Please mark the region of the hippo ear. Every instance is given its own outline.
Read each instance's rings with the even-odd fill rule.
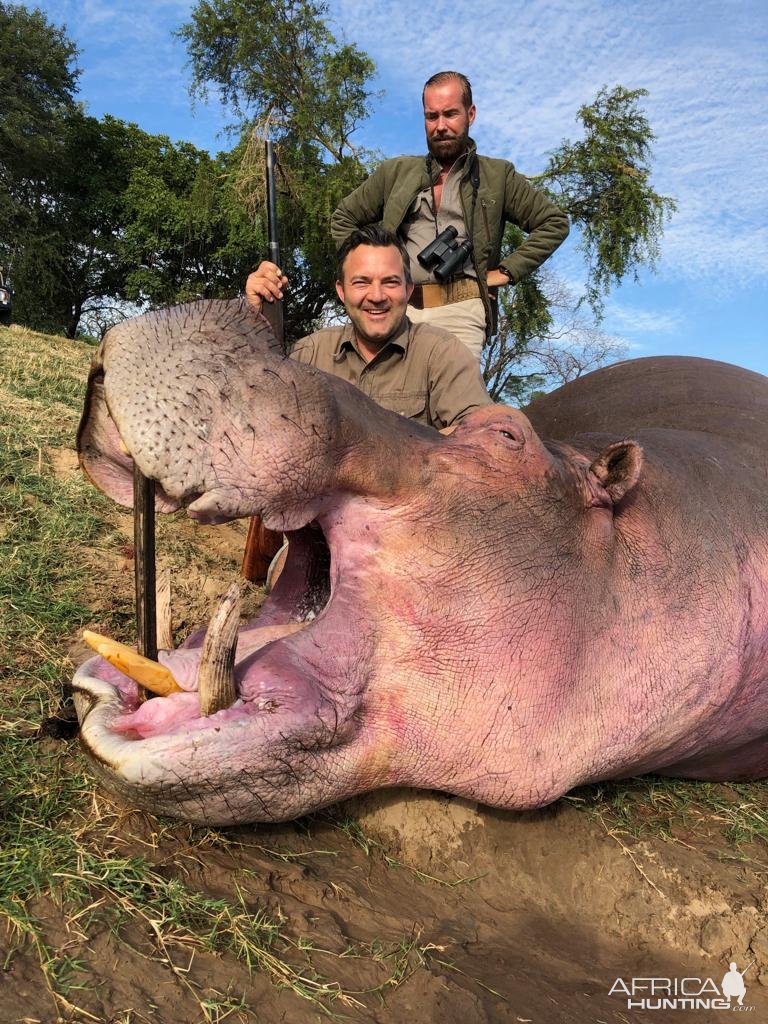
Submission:
[[[637,483],[643,463],[643,453],[636,441],[626,440],[608,445],[593,462],[590,467],[590,471],[605,490],[616,505]]]

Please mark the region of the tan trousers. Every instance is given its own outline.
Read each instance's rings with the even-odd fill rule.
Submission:
[[[485,340],[486,323],[484,307],[481,298],[473,298],[454,303],[423,309],[417,309],[409,305],[406,312],[412,323],[428,323],[449,331],[469,349],[479,362]]]

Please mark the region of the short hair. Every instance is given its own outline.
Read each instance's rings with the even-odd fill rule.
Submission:
[[[424,104],[424,99],[427,88],[443,85],[447,84],[452,81],[458,81],[461,87],[461,97],[463,105],[467,110],[471,107],[473,103],[471,83],[467,77],[460,72],[448,70],[436,73],[428,79],[423,88],[422,95],[422,104]]]
[[[337,251],[336,279],[343,283],[343,268],[347,257],[352,251],[361,246],[384,247],[396,247],[402,259],[404,275],[406,284],[412,283],[412,279],[409,256],[401,239],[394,233],[376,224],[372,224],[355,230],[346,238]]]

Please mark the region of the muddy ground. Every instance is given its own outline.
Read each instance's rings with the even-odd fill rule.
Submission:
[[[241,902],[244,910],[269,914],[292,940],[311,947],[310,960],[318,975],[338,981],[348,996],[327,1005],[339,1019],[397,1024],[499,1022],[503,1024],[598,1024],[730,1020],[736,1011],[755,1021],[768,1020],[768,864],[764,844],[735,847],[716,828],[663,835],[651,829],[634,836],[584,806],[579,795],[538,813],[504,813],[433,793],[388,790],[297,823],[206,832],[158,822],[138,812],[115,811],[106,797],[94,799],[94,815],[116,814],[110,836],[118,851],[145,855],[165,874],[203,892]],[[139,918],[116,930],[103,907],[95,904],[86,919],[74,922],[58,907],[41,901],[35,912],[46,922],[48,943],[82,965],[83,988],[70,993],[70,1020],[123,1024],[194,1024],[205,1019],[300,1024],[327,1019],[329,1015],[291,991],[281,990],[260,970],[253,973],[231,952],[193,950],[183,939],[159,942],[152,921]],[[204,620],[211,603],[236,572],[246,531],[242,523],[207,531],[180,520],[160,541],[159,564],[175,564],[174,623],[180,635]],[[620,989],[644,978],[722,980],[731,959],[747,970],[744,1007],[727,1009],[631,1008]],[[0,974],[0,1024],[67,1020],[66,1006],[54,1002],[33,949],[13,957]],[[82,553],[100,565],[101,582],[92,595],[95,630],[120,608],[129,616],[133,566],[129,516],[114,516],[124,540],[107,551]],[[72,452],[50,453],[56,473],[75,472]],[[71,638],[73,663],[87,655],[78,638]],[[203,1010],[208,993],[217,993],[219,1009]],[[242,996],[251,1010],[233,1009]],[[635,999],[649,998],[648,981]],[[220,995],[232,1000],[226,1016]]]

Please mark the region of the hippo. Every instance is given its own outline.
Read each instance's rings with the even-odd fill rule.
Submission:
[[[149,664],[172,683],[166,695],[144,701],[120,659],[90,658],[73,677],[81,741],[105,787],[134,806],[210,825],[286,820],[379,787],[428,787],[505,810],[541,808],[579,785],[648,773],[709,780],[744,780],[768,775],[768,378],[723,363],[683,357],[645,358],[604,367],[536,400],[527,413],[496,404],[473,411],[449,437],[379,407],[349,384],[284,357],[262,316],[236,300],[197,302],[149,313],[110,329],[94,358],[78,440],[82,468],[95,484],[123,506],[131,506],[133,464],[155,482],[157,511],[185,510],[210,525],[256,514],[290,540],[284,569],[255,621],[239,625],[236,592],[227,592],[209,627]]]

